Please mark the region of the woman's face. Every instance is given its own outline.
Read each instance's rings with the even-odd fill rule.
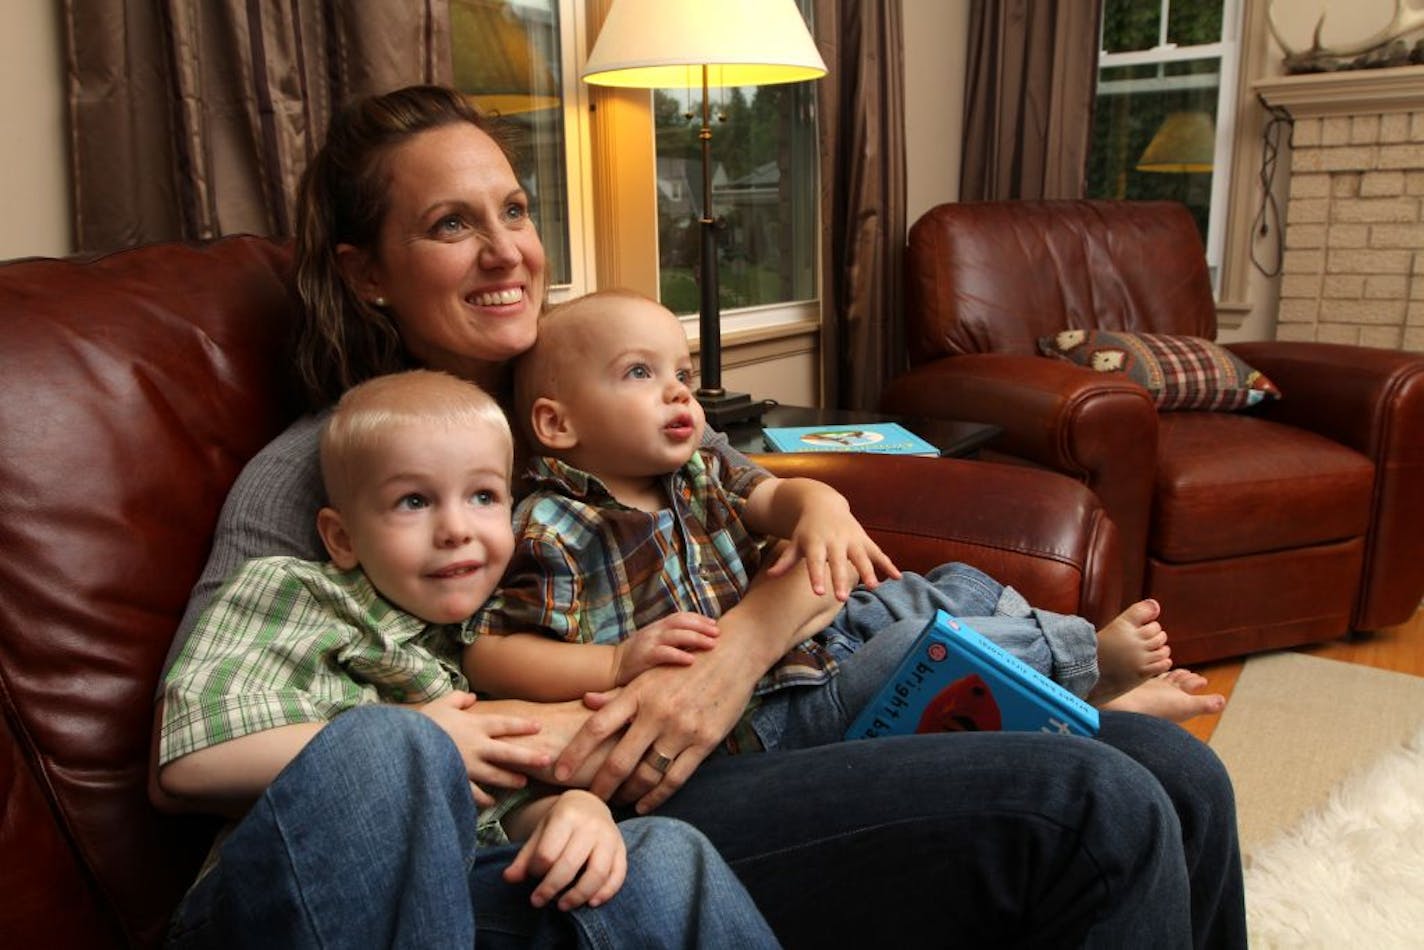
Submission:
[[[532,346],[545,289],[545,254],[529,213],[528,198],[501,150],[487,134],[472,125],[461,123],[421,132],[388,155],[388,207],[374,255],[350,247],[342,251],[354,264],[354,286],[369,299],[384,298],[408,352],[421,364],[491,385],[505,362]]]

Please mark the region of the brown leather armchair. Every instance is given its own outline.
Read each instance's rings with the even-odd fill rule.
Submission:
[[[881,406],[888,411],[996,423],[1006,430],[992,448],[1011,457],[1072,476],[1099,495],[1121,534],[1125,596],[1151,595],[1162,603],[1176,661],[1186,663],[1314,641],[1402,622],[1417,608],[1424,590],[1424,358],[1418,354],[1317,343],[1252,342],[1227,347],[1276,383],[1284,398],[1239,412],[1157,411],[1146,390],[1118,374],[1103,374],[1037,355],[1036,339],[1072,328],[1216,337],[1215,309],[1200,239],[1184,206],[1166,202],[1027,201],[945,204],[928,211],[910,230],[907,258],[906,332],[912,369],[887,386]]]
[[[230,485],[243,464],[296,414],[283,358],[293,313],[287,249],[266,240],[246,236],[206,245],[154,245],[90,261],[29,260],[0,265],[0,766],[0,946],[86,948],[157,945],[172,908],[192,878],[216,828],[211,820],[159,814],[147,801],[146,782],[153,699],[162,665]],[[903,567],[922,569],[955,558],[979,564],[1048,608],[1103,618],[1119,600],[1115,530],[1094,495],[1069,479],[1048,473],[948,460],[821,455],[768,458],[779,470],[826,478],[846,492],[863,521]]]

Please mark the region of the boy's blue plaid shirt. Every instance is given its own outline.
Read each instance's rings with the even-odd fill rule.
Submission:
[[[703,447],[686,465],[663,480],[670,507],[650,513],[622,506],[596,477],[552,459],[536,458],[529,479],[535,490],[519,504],[515,514],[516,549],[503,584],[464,632],[470,637],[536,631],[571,643],[615,643],[640,628],[679,610],[717,617],[739,602],[760,562],[761,541],[749,533],[742,519],[747,496],[768,474],[762,469],[737,464],[714,448]],[[787,686],[822,683],[835,673],[835,660],[814,640],[807,640],[791,651],[760,680],[755,695]],[[731,750],[760,748],[745,716],[726,744]]]

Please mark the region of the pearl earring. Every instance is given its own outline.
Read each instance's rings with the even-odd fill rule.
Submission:
[[[384,308],[387,306],[387,300],[382,296],[376,296],[371,302],[375,307]]]

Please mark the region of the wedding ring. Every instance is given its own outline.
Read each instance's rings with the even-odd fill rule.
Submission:
[[[660,773],[665,774],[673,761],[673,758],[658,752],[654,749],[650,748],[648,752],[643,759],[643,763],[649,766]]]

